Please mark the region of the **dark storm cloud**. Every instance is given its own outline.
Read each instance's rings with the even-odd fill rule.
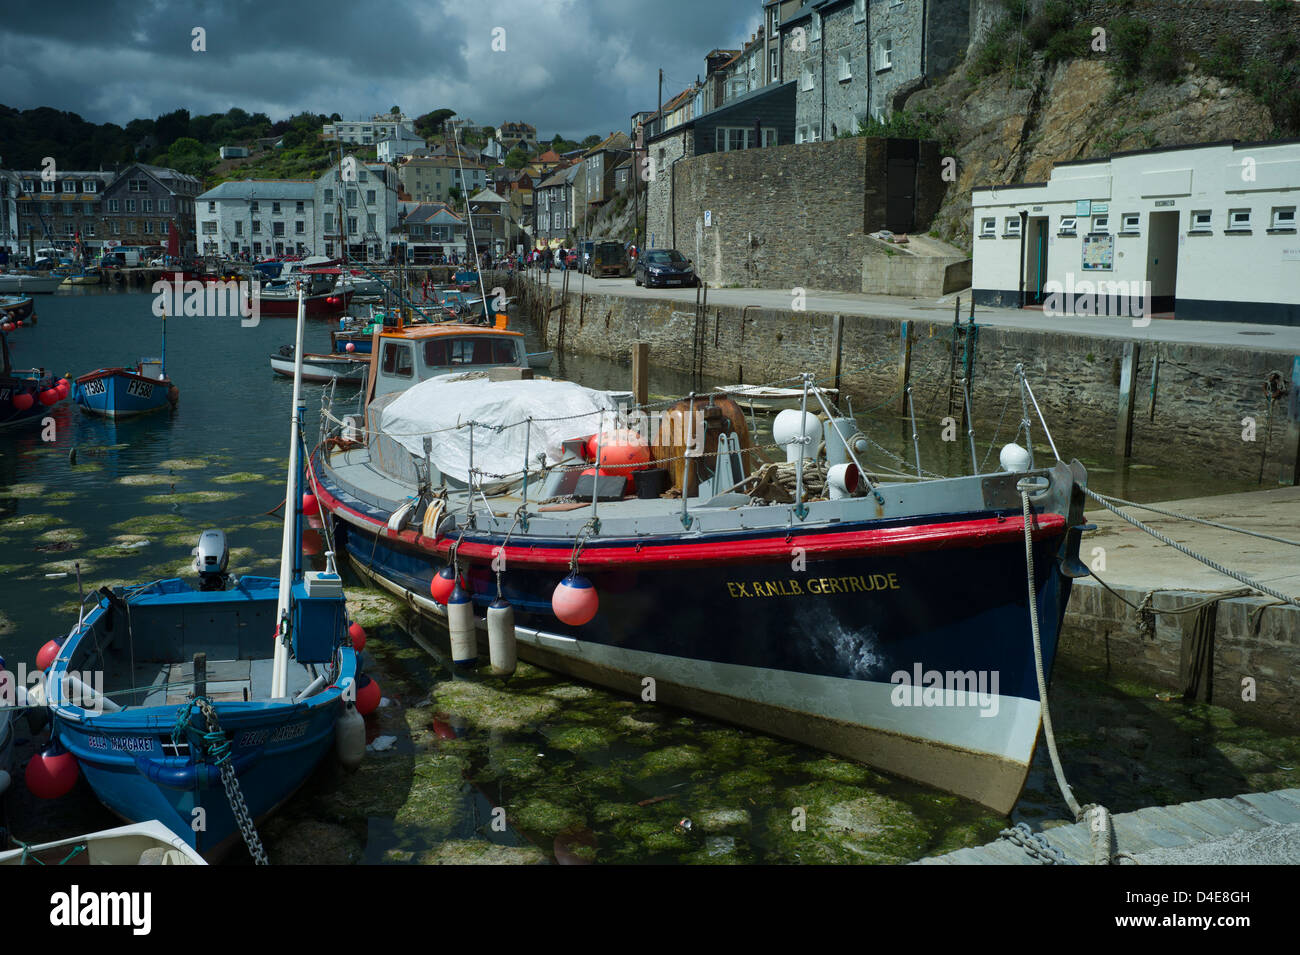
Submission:
[[[43,105],[73,111],[92,121],[123,123],[185,107],[195,114],[223,111],[235,105],[279,119],[303,110],[358,118],[399,104],[410,116],[445,106],[486,125],[516,118],[535,124],[546,137],[557,131],[569,136],[626,128],[631,112],[655,106],[658,68],[665,70],[665,101],[703,72],[703,54],[713,47],[736,47],[758,27],[760,0],[494,0],[456,3],[445,0],[360,0],[284,4],[252,0],[194,3],[151,2],[113,3],[67,0],[44,15],[8,16],[0,28],[0,102],[20,109]],[[206,53],[191,51],[193,28],[206,30]],[[493,29],[504,28],[505,52],[493,52]]]

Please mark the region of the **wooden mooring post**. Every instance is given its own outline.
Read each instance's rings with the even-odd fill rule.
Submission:
[[[1300,354],[1293,357],[1287,401],[1287,424],[1282,472],[1279,476],[1281,483],[1288,483],[1293,486],[1300,485]]]
[[[842,359],[843,332],[844,328],[843,315],[837,313],[833,315],[832,324],[831,360],[830,372],[831,386],[835,391],[836,395],[836,402],[838,402],[841,389]]]
[[[1115,448],[1116,456],[1126,459],[1131,456],[1135,398],[1137,378],[1137,368],[1140,355],[1140,345],[1136,342],[1125,342],[1121,362]]]
[[[896,386],[898,396],[897,411],[898,415],[903,416],[907,414],[907,389],[910,382],[910,373],[913,339],[913,330],[911,321],[904,321],[900,322],[900,340]]]
[[[632,346],[632,388],[635,404],[639,407],[643,407],[648,404],[649,386],[649,342],[635,342]]]

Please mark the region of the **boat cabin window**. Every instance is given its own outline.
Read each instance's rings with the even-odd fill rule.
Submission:
[[[424,356],[426,367],[450,367],[472,365],[516,364],[517,359],[514,342],[510,339],[483,336],[443,338],[426,341],[424,345]]]
[[[407,345],[394,343],[386,343],[384,349],[382,371],[386,374],[408,377],[413,376],[413,365],[411,349]]]

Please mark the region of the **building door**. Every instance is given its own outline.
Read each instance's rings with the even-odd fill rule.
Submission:
[[[1045,298],[1044,287],[1049,278],[1048,265],[1048,217],[1029,217],[1026,223],[1025,304],[1041,306]]]
[[[1147,293],[1149,300],[1145,304],[1149,313],[1153,312],[1172,313],[1175,309],[1179,229],[1179,211],[1174,211],[1151,212],[1149,220],[1146,279],[1150,284]]]
[[[918,156],[918,140],[888,139],[886,143],[886,229],[895,233],[911,233],[915,226],[916,171]]]

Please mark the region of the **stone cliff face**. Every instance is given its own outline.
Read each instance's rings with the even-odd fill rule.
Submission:
[[[1148,84],[1138,89],[1124,89],[1103,60],[1073,59],[1047,66],[1034,62],[1021,69],[1018,84],[1004,72],[973,81],[962,66],[940,84],[917,92],[906,99],[905,110],[927,112],[948,133],[957,162],[957,175],[930,230],[970,252],[972,223],[970,200],[972,186],[1045,181],[1054,163],[1105,156],[1117,151],[1236,139],[1246,141],[1269,138],[1273,123],[1267,108],[1241,89],[1210,75],[1189,70],[1182,81],[1172,84]]]

